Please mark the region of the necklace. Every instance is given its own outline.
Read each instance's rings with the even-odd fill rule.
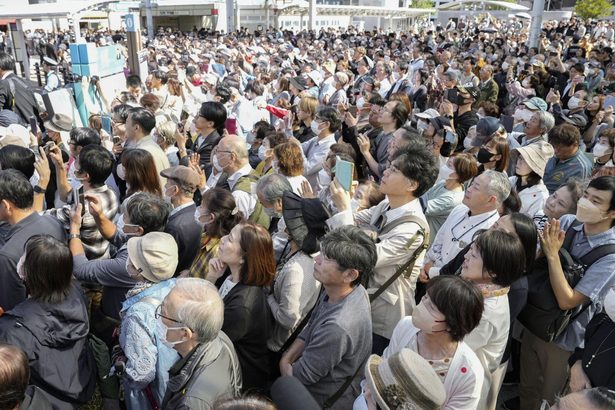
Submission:
[[[602,346],[615,330],[615,328],[611,330],[611,331],[600,344],[585,367],[588,368],[590,367],[595,357],[599,356],[601,354],[611,350],[615,349],[615,346],[601,351],[600,350]]]
[[[490,214],[485,218],[479,222],[473,225],[468,229],[464,231],[459,235],[456,235],[454,231],[461,223],[465,221],[467,214],[451,228],[452,238],[452,242],[459,242],[460,249],[464,249],[467,244],[465,241],[461,241],[461,239],[475,228],[485,222],[492,217],[498,212],[494,210],[494,212]]]

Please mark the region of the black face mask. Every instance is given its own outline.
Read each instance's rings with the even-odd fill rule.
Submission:
[[[477,159],[479,163],[483,164],[491,162],[491,159],[494,155],[486,149],[481,147],[477,154]]]

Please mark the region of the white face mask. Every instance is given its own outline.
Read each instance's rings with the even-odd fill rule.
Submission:
[[[364,108],[363,107],[365,103],[365,99],[362,97],[361,97],[357,99],[356,105],[358,109]]]
[[[166,346],[172,349],[174,348],[174,346],[184,342],[184,338],[177,341],[167,341],[167,334],[169,330],[173,330],[184,329],[186,326],[178,326],[170,327],[163,323],[160,317],[157,322],[157,333],[160,341]]]
[[[530,82],[529,78],[525,78],[522,82],[523,89],[524,88],[530,88]]]
[[[568,108],[572,110],[579,108],[580,105],[582,100],[574,96],[570,98],[568,102]]]
[[[320,133],[319,124],[315,121],[312,121],[310,128],[314,133],[317,137]]]
[[[612,148],[605,144],[597,143],[592,150],[592,154],[594,155],[595,159],[602,157],[612,152]]]
[[[503,71],[507,71],[509,67],[509,63],[507,62],[503,62],[501,65],[501,67]]]
[[[451,174],[455,172],[453,168],[452,170],[448,165],[449,164],[445,164],[441,167],[440,168],[440,179],[443,180],[447,180],[450,176]]]
[[[122,180],[126,180],[125,170],[123,165],[119,163],[116,169],[117,176]]]
[[[331,176],[323,169],[322,169],[318,172],[317,177],[317,181],[320,186],[324,188],[325,187],[329,186],[331,182]]]
[[[607,293],[604,300],[603,305],[605,313],[607,314],[612,321],[615,321],[615,291],[612,287]]]
[[[419,120],[417,123],[417,129],[419,133],[419,135],[422,135],[428,127],[429,125],[424,121]]]
[[[217,155],[214,155],[213,160],[213,165],[216,170],[216,171],[221,172],[223,171],[223,168],[220,166]]]
[[[171,203],[173,195],[169,195],[169,189],[173,188],[172,187],[168,189],[166,189],[163,193],[163,198],[167,203]]]
[[[263,161],[266,159],[266,153],[268,149],[263,145],[261,145],[258,149],[258,150],[257,154],[260,160]]]

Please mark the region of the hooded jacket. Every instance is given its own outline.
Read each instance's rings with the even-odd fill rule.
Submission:
[[[88,401],[93,395],[96,383],[96,364],[88,343],[89,326],[86,307],[82,291],[75,283],[65,300],[57,304],[44,303],[31,298],[24,301],[0,317],[0,341],[18,346],[28,355],[31,373],[30,383],[41,389],[55,410],[74,409]]]

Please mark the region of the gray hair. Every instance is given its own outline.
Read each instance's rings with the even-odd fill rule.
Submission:
[[[221,330],[224,318],[224,304],[215,286],[210,282],[203,279],[195,278],[178,278],[172,291],[181,293],[182,297],[182,303],[177,310],[176,314],[179,321],[189,327],[197,336],[197,340],[202,343],[206,343],[214,339]]]
[[[489,180],[486,190],[489,195],[494,195],[499,205],[510,195],[511,187],[510,181],[504,173],[492,170],[487,170],[482,174]]]
[[[544,130],[543,134],[547,134],[555,125],[555,121],[554,117],[550,112],[544,111],[538,111],[539,121],[539,126],[541,130]]]
[[[260,192],[265,201],[270,202],[280,199],[283,197],[284,192],[288,191],[292,191],[292,187],[290,183],[286,177],[282,175],[276,173],[272,173],[263,177],[258,181],[257,186],[257,192]]]
[[[326,234],[321,240],[321,252],[329,259],[335,260],[342,270],[349,269],[356,269],[359,273],[359,278],[351,284],[365,283],[368,276],[372,273],[377,261],[377,250],[374,241],[364,232],[360,228],[353,226],[342,226]]]

